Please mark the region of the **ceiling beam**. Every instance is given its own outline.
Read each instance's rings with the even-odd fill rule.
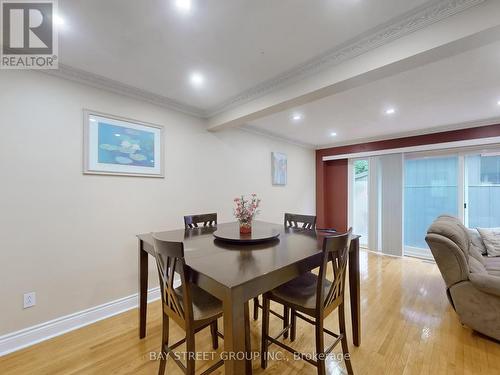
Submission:
[[[326,69],[299,81],[256,98],[248,102],[215,115],[208,119],[207,130],[216,131],[231,127],[236,127],[266,116],[289,109],[356,87],[463,52],[500,40],[500,1],[487,1],[480,5],[419,30],[358,56]]]

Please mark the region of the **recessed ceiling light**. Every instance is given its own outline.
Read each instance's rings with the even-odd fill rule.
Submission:
[[[331,131],[330,136],[334,137],[338,135],[337,134],[336,132],[332,132]]]
[[[500,99],[497,103],[497,105],[499,105],[500,107]]]
[[[191,0],[175,0],[175,4],[178,10],[185,13],[189,12],[191,10],[192,4]]]
[[[299,121],[303,119],[303,115],[299,113],[297,113],[293,115],[292,118],[295,121]]]
[[[64,26],[66,22],[65,22],[64,18],[63,18],[60,16],[56,14],[55,16],[54,14],[54,23],[58,26]]]
[[[192,72],[190,76],[190,81],[192,85],[196,87],[200,87],[204,85],[205,80],[204,76],[200,73],[196,72]]]
[[[391,115],[396,113],[396,109],[394,108],[388,108],[385,112],[386,115]]]

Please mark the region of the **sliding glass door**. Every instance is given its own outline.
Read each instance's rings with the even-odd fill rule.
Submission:
[[[426,231],[429,226],[439,215],[448,214],[463,219],[465,225],[470,228],[484,227],[485,228],[500,227],[500,153],[475,153],[464,151],[453,155],[430,157],[415,156],[405,159],[404,172],[405,177],[404,190],[404,248],[407,255],[430,257],[431,255],[425,240]]]
[[[361,244],[373,250],[391,254],[433,258],[425,240],[428,228],[439,215],[451,215],[461,219],[468,228],[482,227],[487,228],[500,227],[500,152],[493,152],[500,149],[489,146],[488,151],[466,148],[459,150],[419,152],[403,155],[398,153],[400,162],[387,164],[384,156],[374,156],[364,159],[350,159],[349,164],[349,222],[353,227],[355,233],[361,235]]]
[[[405,254],[427,257],[431,255],[425,240],[426,233],[429,226],[439,215],[446,214],[457,216],[459,212],[458,205],[459,186],[458,188],[459,164],[458,156],[448,156],[444,157],[430,157],[405,159],[404,170],[404,242]]]
[[[465,202],[464,206],[465,212],[465,224],[472,228],[482,227],[485,228],[500,227],[500,153],[493,154],[479,154],[467,155],[465,158],[465,175],[466,179],[465,184]]]

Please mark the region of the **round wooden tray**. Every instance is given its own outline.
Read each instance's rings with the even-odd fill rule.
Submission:
[[[263,223],[253,223],[252,228],[252,233],[248,234],[240,234],[238,223],[234,223],[234,225],[219,227],[213,234],[216,239],[222,241],[234,243],[245,244],[257,243],[275,240],[280,236],[280,227],[275,225]]]

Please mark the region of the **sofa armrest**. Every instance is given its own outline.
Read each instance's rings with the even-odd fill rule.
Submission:
[[[500,297],[500,277],[495,276],[485,273],[472,273],[468,276],[473,285],[478,289],[486,293],[494,295]]]
[[[443,235],[432,233],[428,233],[425,239],[430,248],[434,258],[448,289],[449,288],[459,282],[469,280],[469,267],[463,250],[458,247],[456,243]]]

